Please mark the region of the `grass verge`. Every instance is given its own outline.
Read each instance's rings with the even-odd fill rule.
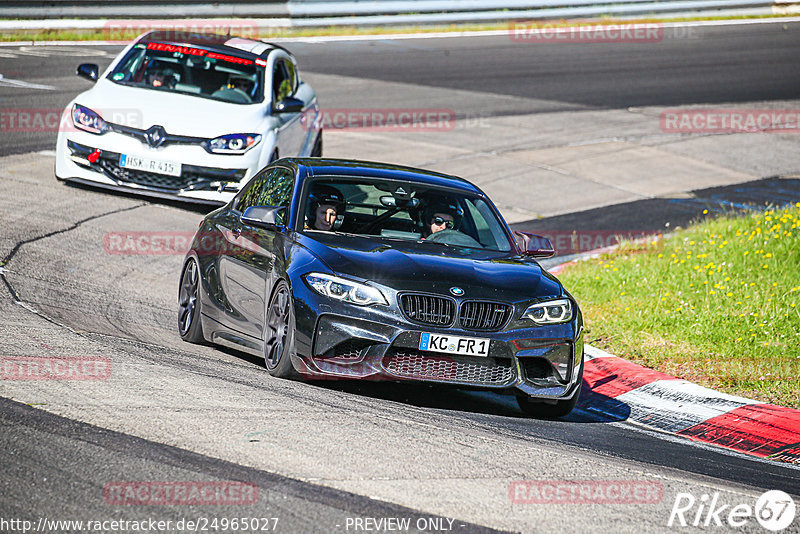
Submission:
[[[393,25],[365,27],[359,26],[337,26],[304,28],[300,27],[287,27],[265,28],[256,36],[250,35],[245,36],[268,40],[272,39],[329,36],[388,35],[426,33],[510,30],[512,21],[477,24],[409,25]],[[76,41],[131,41],[148,29],[144,27],[121,29],[114,25],[112,29],[105,28],[93,29],[52,29],[30,30],[7,30],[0,34],[0,42]],[[684,22],[714,20],[747,20],[751,19],[791,17],[797,15],[791,14],[771,14],[769,15],[750,15],[715,17],[707,16],[672,18],[647,18],[624,20],[604,17],[588,20],[572,20],[564,19],[535,21],[540,27],[553,28],[580,25],[634,24]],[[191,19],[187,19],[187,24],[191,25]],[[202,19],[210,22],[215,19]],[[247,18],[236,20],[247,21]],[[176,19],[173,23],[181,23]]]
[[[623,243],[615,252],[567,267],[559,277],[580,303],[585,317],[588,341],[615,354],[657,370],[727,392],[800,409],[800,202],[793,206],[744,215],[731,214],[703,221],[658,240]]]

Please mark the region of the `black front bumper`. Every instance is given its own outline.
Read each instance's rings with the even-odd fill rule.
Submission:
[[[575,324],[486,332],[429,328],[401,320],[390,321],[384,316],[371,320],[365,316],[375,309],[360,309],[362,317],[328,312],[318,316],[306,343],[299,343],[295,367],[309,378],[353,379],[432,382],[468,388],[501,391],[546,399],[569,399],[581,384],[580,366],[583,356],[582,328]],[[490,339],[489,357],[468,356],[420,349],[420,337],[423,332],[440,333],[465,337]]]

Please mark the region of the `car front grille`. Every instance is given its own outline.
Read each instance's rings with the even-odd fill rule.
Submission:
[[[119,166],[118,162],[108,158],[100,158],[97,163],[107,175],[122,181],[148,187],[171,190],[214,189],[210,186],[211,182],[231,181],[238,182],[245,175],[243,170],[233,173],[206,172],[202,169],[189,167],[184,169],[181,176],[171,176],[137,170],[126,169]]]
[[[408,293],[400,296],[401,309],[407,318],[414,322],[426,325],[445,327],[453,325],[456,308],[455,301],[447,297],[436,295],[427,294]],[[512,306],[508,304],[489,301],[469,300],[461,303],[459,311],[460,326],[465,330],[482,331],[493,331],[500,330],[508,321],[512,313]]]
[[[395,376],[412,379],[494,386],[506,385],[514,379],[514,370],[510,360],[487,358],[457,357],[439,354],[424,354],[413,350],[404,349],[392,351],[384,358],[382,364],[386,371]]]
[[[212,186],[213,182],[225,182],[239,183],[244,177],[247,169],[226,169],[186,165],[182,165],[182,174],[178,176],[172,176],[131,169],[126,169],[119,166],[120,154],[104,151],[95,163],[91,164],[91,168],[115,180],[150,188],[173,192],[184,190],[220,190],[220,184]],[[95,149],[69,141],[68,146],[72,154],[85,159]]]
[[[448,326],[453,323],[456,307],[454,301],[448,298],[434,295],[416,294],[405,294],[400,297],[401,308],[404,314],[411,320],[418,323],[435,326]]]
[[[462,328],[469,330],[489,331],[498,330],[503,327],[511,315],[512,310],[511,305],[487,301],[466,301],[461,304],[459,318]]]

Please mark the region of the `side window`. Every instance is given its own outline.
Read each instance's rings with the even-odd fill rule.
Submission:
[[[288,96],[292,96],[295,92],[297,87],[297,75],[295,65],[290,61],[282,59],[275,62],[273,73],[273,100],[276,104]]]
[[[254,206],[288,206],[291,200],[294,184],[294,174],[287,169],[278,167],[266,170],[255,177],[251,182],[236,204],[236,209],[242,213],[248,208]],[[286,210],[280,214],[278,222],[284,225],[287,214]]]
[[[285,64],[289,82],[290,82],[291,91],[290,96],[295,94],[297,90],[298,86],[298,77],[296,68],[295,64],[291,61],[288,60],[283,63]]]
[[[291,94],[290,83],[286,69],[284,60],[279,60],[274,64],[273,77],[273,83],[272,87],[273,93],[273,102],[276,104]]]

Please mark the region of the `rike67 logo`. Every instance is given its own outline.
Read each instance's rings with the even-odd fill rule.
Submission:
[[[690,493],[677,493],[667,525],[674,528],[685,527],[731,527],[736,528],[751,524],[754,518],[764,528],[770,531],[777,532],[781,531],[792,525],[796,514],[796,506],[791,496],[781,490],[772,490],[766,492],[759,497],[754,506],[744,503],[733,506],[719,503],[720,497],[718,491],[712,495],[704,494],[698,499]]]

